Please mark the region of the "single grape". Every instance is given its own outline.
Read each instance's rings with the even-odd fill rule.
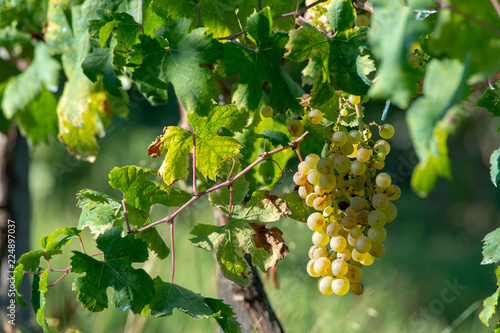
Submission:
[[[351,199],[351,206],[350,206],[355,212],[359,212],[363,209],[364,209],[367,203],[367,200],[364,198],[360,196],[356,196]]]
[[[395,205],[391,202],[390,202],[388,207],[383,211],[386,216],[386,223],[390,223],[394,221],[396,219],[397,215],[397,209]]]
[[[303,161],[298,164],[298,171],[304,175],[307,175],[309,172],[311,168],[307,166],[307,165],[305,161]]]
[[[358,15],[355,20],[355,26],[358,27],[368,27],[370,22],[370,19],[365,15]]]
[[[329,175],[320,175],[319,182],[319,186],[323,189],[328,192],[332,191],[336,186],[337,180],[334,174],[333,173]]]
[[[311,169],[316,169],[317,163],[320,159],[320,157],[316,154],[312,153],[312,154],[307,155],[304,161],[307,167],[308,167]]]
[[[350,95],[349,98],[349,102],[354,105],[360,104],[361,100],[360,96],[352,95]]]
[[[386,194],[389,200],[393,201],[398,200],[401,194],[401,190],[399,187],[399,186],[392,184],[393,185],[388,186],[386,190]]]
[[[307,181],[312,185],[318,185],[319,183],[320,174],[317,169],[311,169],[307,176]]]
[[[383,211],[384,210],[389,206],[389,200],[385,194],[381,193],[377,194],[375,194],[372,198],[372,205],[375,209]]]
[[[368,214],[368,221],[369,225],[376,228],[380,228],[384,226],[386,222],[386,217],[384,213],[382,211],[378,210],[374,210]]]
[[[341,152],[342,154],[347,156],[351,155],[354,151],[354,148],[352,144],[348,142],[347,143],[340,147]]]
[[[372,256],[378,258],[378,257],[382,257],[385,253],[385,247],[382,243],[376,244],[378,243],[374,243],[373,245],[372,243],[372,247],[369,252]]]
[[[355,250],[360,253],[365,253],[369,251],[371,249],[372,245],[372,241],[368,237],[364,236],[359,236],[361,237],[357,238],[354,247],[355,245]]]
[[[341,296],[347,294],[350,288],[350,283],[346,278],[342,277],[338,278],[336,278],[331,282],[331,286],[334,293]]]
[[[370,266],[374,261],[375,259],[376,258],[369,253],[366,253],[365,256],[364,260],[361,261],[361,264],[364,266]]]
[[[348,116],[348,110],[344,108],[344,109],[341,110],[340,113],[341,116],[344,117]]]
[[[373,165],[373,167],[377,170],[381,170],[385,167],[385,163],[384,161],[380,161],[376,160],[377,161],[374,161],[372,165]]]
[[[307,183],[304,185],[299,187],[298,192],[299,196],[303,199],[306,199],[308,195],[312,193],[312,186],[308,183]]]
[[[364,286],[360,283],[352,283],[350,286],[351,292],[355,295],[359,296],[363,294],[364,292]],[[333,294],[333,291],[332,292]]]
[[[366,171],[366,164],[358,161],[359,160],[353,160],[350,166],[351,173],[354,175],[361,175],[365,173]]]
[[[326,229],[326,234],[331,237],[337,236],[339,232],[341,227],[340,224],[333,222],[328,225]],[[330,239],[330,245],[332,241]]]
[[[348,271],[345,276],[351,283],[359,283],[361,280],[363,276],[363,274],[361,268],[355,265],[351,265],[348,265]]]
[[[325,257],[321,257],[317,259],[314,264],[314,271],[320,274],[320,275],[324,275],[330,271],[331,267],[331,263],[329,259]]]
[[[308,195],[307,196],[305,200],[306,205],[310,207],[313,207],[313,203],[314,199],[315,199],[319,196],[315,193],[311,193]]]
[[[390,185],[392,180],[389,174],[382,172],[376,176],[376,185],[382,188],[386,188]]]
[[[312,241],[314,245],[321,247],[321,246],[325,246],[329,243],[330,239],[331,238],[324,233],[325,232],[319,231],[315,231],[312,236]]]
[[[323,211],[323,215],[325,218],[329,216],[333,213],[334,209],[332,206],[327,206]]]
[[[356,155],[356,159],[360,162],[366,162],[370,159],[370,155],[371,157],[370,151],[364,148],[361,148],[357,150]]]
[[[297,172],[296,172],[293,177],[293,180],[295,184],[300,186],[305,185],[305,184],[307,181],[307,176],[302,174],[303,173]]]
[[[312,109],[308,114],[308,119],[310,123],[314,125],[319,124],[320,124],[323,118],[323,115],[321,111],[317,109]]]
[[[348,134],[348,140],[350,143],[355,144],[359,143],[362,139],[362,137],[361,133],[357,130],[351,130]]]
[[[332,160],[328,158],[322,158],[317,161],[316,168],[321,174],[326,175],[332,174],[334,171],[334,164]]]
[[[349,234],[354,238],[359,238],[363,233],[359,226],[358,226],[354,227],[354,228],[350,230]]]
[[[348,266],[346,262],[342,259],[335,259],[337,260],[333,260],[331,264],[331,272],[332,272],[334,276],[339,277],[343,276],[347,273],[348,269]]]
[[[341,131],[337,131],[333,133],[332,138],[332,143],[339,147],[344,145],[347,141],[347,135],[345,132]]]
[[[350,215],[346,215],[346,216],[342,218],[342,225],[345,229],[349,229],[349,230],[355,227],[358,223],[357,218],[354,216]]]
[[[307,273],[312,277],[317,277],[321,275],[322,274],[320,274],[314,270],[314,264],[316,260],[317,259],[311,259],[307,264],[306,269]]]
[[[358,211],[357,217],[358,223],[362,225],[367,225],[368,223],[368,217],[370,212],[366,209],[362,209],[359,213]]]
[[[316,210],[321,211],[326,207],[326,200],[324,197],[320,196],[313,200],[313,206]]]
[[[381,227],[377,228],[373,227],[369,228],[367,234],[368,238],[373,242],[371,243],[381,243],[386,239],[387,233],[385,229],[386,228]]]
[[[317,287],[321,294],[322,293],[324,295],[329,295],[333,294],[333,290],[332,289],[331,284],[334,278],[331,276],[323,276],[318,280],[318,284]]]
[[[261,109],[261,113],[262,117],[267,118],[269,118],[273,116],[273,109],[269,106],[265,106]]]
[[[345,155],[340,155],[335,159],[334,164],[335,169],[340,173],[345,173],[349,171],[350,169],[351,162],[348,157],[344,156]]]
[[[321,213],[315,212],[310,215],[307,220],[307,225],[311,230],[316,231],[320,230],[321,229],[325,226],[325,219],[323,215]]]
[[[388,142],[384,140],[379,140],[375,143],[374,148],[375,149],[377,149],[377,147],[382,146],[385,148],[386,152],[385,156],[386,155],[389,154],[390,150],[390,146]]]
[[[346,250],[347,243],[346,239],[342,236],[338,235],[340,236],[337,236],[331,237],[330,242],[330,246],[332,249],[333,250],[337,252],[342,252],[345,248]]]
[[[293,120],[293,121],[289,126],[288,124],[287,128],[291,136],[297,137],[303,134],[303,124],[298,120]]]
[[[388,124],[385,124],[379,127],[379,134],[382,139],[390,139],[393,137],[394,133],[394,128],[392,125]]]
[[[351,257],[351,252],[347,249],[342,250],[344,251],[337,252],[337,258],[339,259],[343,259],[344,261],[348,261]]]

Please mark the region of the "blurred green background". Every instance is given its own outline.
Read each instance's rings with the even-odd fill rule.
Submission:
[[[323,296],[316,289],[317,279],[309,277],[305,271],[311,231],[303,224],[289,219],[278,222],[290,249],[290,255],[278,264],[279,290],[274,289],[270,279],[264,277],[269,297],[287,332],[491,332],[478,319],[483,300],[495,291],[494,266],[481,266],[482,237],[497,227],[500,211],[496,208],[500,193],[489,180],[489,156],[500,140],[497,130],[500,124],[483,110],[467,107],[457,121],[457,132],[449,141],[453,172],[451,180],[439,180],[434,191],[425,199],[417,197],[409,187],[413,167],[417,162],[407,130],[403,110],[390,109],[387,120],[396,127],[396,135],[391,141],[392,149],[386,161],[386,170],[402,189],[403,195],[396,203],[399,212],[397,220],[387,227],[386,254],[372,265],[363,269],[364,296]],[[179,114],[172,94],[169,105],[153,108],[136,91],[130,90],[131,114],[129,120],[115,119],[101,143],[101,151],[95,163],[82,162],[71,156],[57,140],[39,146],[32,153],[30,169],[30,187],[32,198],[32,249],[39,249],[39,239],[62,226],[76,226],[81,212],[76,206],[76,193],[85,187],[120,197],[109,185],[107,175],[113,167],[134,164],[158,169],[162,160],[149,158],[146,153],[148,145],[161,133],[164,126],[177,124]],[[76,293],[71,290],[71,282],[76,276],[72,273],[57,286],[49,289],[46,314],[61,332],[73,327],[85,332],[214,332],[215,320],[195,320],[175,310],[172,317],[144,319],[112,308],[97,314],[87,313],[76,300]],[[196,223],[213,223],[212,210],[205,197],[175,220],[176,262],[175,282],[205,296],[216,297],[215,262],[211,254],[190,245],[189,232]],[[170,275],[170,258],[161,263],[152,257],[145,267],[153,275],[160,274],[166,281]],[[380,120],[383,104],[371,103],[366,108],[367,119]],[[52,268],[67,268],[71,251],[66,249],[65,254],[53,259]],[[293,190],[290,171],[275,190],[277,194]],[[152,219],[162,218],[171,212],[167,207],[153,207]],[[87,251],[93,253],[91,236],[85,231]],[[302,149],[303,154],[308,153],[307,148],[316,146],[307,139]],[[160,226],[159,231],[168,239],[168,226]],[[293,159],[287,167],[295,170],[299,159]],[[58,279],[57,272],[49,275],[49,284]],[[78,242],[69,245],[72,250],[79,250]],[[33,328],[26,327],[23,331],[30,332]]]

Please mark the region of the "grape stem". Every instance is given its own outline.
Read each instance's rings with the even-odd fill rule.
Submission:
[[[358,127],[359,131],[362,133],[363,133],[364,127],[365,125],[363,121],[363,116],[361,106],[361,102],[355,105],[356,114],[359,126]]]
[[[176,210],[173,214],[136,230],[129,231],[129,233],[135,234],[143,231],[163,223],[170,222],[185,209],[200,198],[205,195],[224,187],[228,187],[232,186],[235,181],[244,175],[258,164],[266,159],[270,156],[290,148],[296,148],[301,141],[305,139],[309,134],[307,131],[295,140],[290,142],[288,146],[280,147],[268,152],[266,152],[265,156],[260,156],[243,170],[235,176],[225,181],[197,194],[193,194],[193,197],[189,200],[182,206]]]

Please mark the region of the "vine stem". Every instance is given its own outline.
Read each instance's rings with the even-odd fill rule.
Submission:
[[[129,233],[138,233],[153,227],[160,224],[170,222],[185,209],[200,198],[205,195],[212,192],[225,187],[230,187],[238,179],[244,175],[258,164],[266,159],[270,156],[280,152],[286,149],[292,148],[296,148],[299,143],[310,133],[306,131],[300,137],[295,140],[290,142],[288,146],[278,148],[268,152],[262,154],[253,162],[249,165],[243,170],[235,176],[222,183],[221,183],[210,188],[197,194],[193,194],[192,198],[189,200],[171,215],[136,230],[129,231]]]
[[[128,233],[132,232],[131,231],[130,222],[129,224],[128,216],[126,208],[126,203],[125,205],[126,199],[124,199],[123,198],[122,203],[123,208],[126,221],[126,222]]]
[[[171,252],[172,262],[171,281],[169,282],[173,283],[174,279],[175,271],[175,256],[174,237],[174,226],[173,219],[170,224],[170,228],[171,244]]]
[[[448,9],[457,13],[474,22],[495,33],[496,34],[500,35],[500,30],[486,22],[482,21],[471,15],[463,11],[449,3],[443,0],[436,0],[440,6],[441,8]],[[493,0],[491,0],[492,2],[493,4]]]
[[[500,18],[500,5],[498,1],[496,0],[491,0],[491,2],[494,7],[496,11]]]
[[[198,193],[196,185],[196,136],[194,132],[192,133],[193,139],[193,191],[195,195]]]

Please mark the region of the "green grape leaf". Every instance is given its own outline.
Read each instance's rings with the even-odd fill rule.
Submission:
[[[53,93],[42,87],[38,95],[23,109],[17,111],[12,118],[19,125],[20,131],[27,139],[30,146],[33,147],[42,141],[47,142],[49,136],[56,136],[58,132],[57,123],[57,115],[56,110],[57,104],[57,100]]]
[[[108,8],[122,9],[130,4],[125,1],[118,5],[111,3],[94,0],[88,0],[82,4],[71,6],[71,26],[68,22],[63,5],[50,1],[47,15],[47,30],[44,36],[48,47],[55,53],[61,53],[61,59],[66,76],[68,80],[65,85],[57,107],[57,111],[59,119],[59,139],[67,146],[68,150],[79,158],[90,161],[94,161],[98,152],[97,138],[105,135],[104,128],[110,125],[113,113],[123,116],[128,115],[128,96],[124,91],[119,98],[111,96],[104,91],[102,82],[92,83],[83,72],[81,62],[89,53],[91,46],[88,31],[88,22],[97,17],[97,10]]]
[[[49,271],[47,270],[40,274],[36,274],[33,276],[31,304],[32,304],[36,317],[38,324],[43,328],[44,332],[48,332],[49,328],[45,319],[45,315],[44,314],[46,301],[47,283],[47,279]]]
[[[492,295],[484,300],[483,305],[483,309],[479,315],[480,320],[487,326],[489,327],[489,321],[495,313],[498,300],[500,293],[500,267],[496,267],[497,284],[499,287]]]
[[[217,59],[222,57],[222,45],[215,39],[206,34],[207,28],[198,28],[188,32],[190,20],[186,19],[179,19],[166,30],[163,36],[152,37],[145,35],[139,35],[140,43],[134,45],[132,50],[127,59],[127,66],[131,67],[133,79],[153,86],[157,88],[166,89],[169,82],[173,85],[177,96],[189,114],[195,112],[204,116],[211,104],[217,88],[211,71],[205,66],[199,66],[203,64],[215,63]]]
[[[494,185],[498,187],[498,185],[500,181],[500,149],[496,149],[492,154],[490,158],[490,162],[491,166],[490,171],[491,179]]]
[[[496,263],[500,261],[500,228],[488,233],[483,240],[484,245],[483,246],[483,260],[480,264],[487,264]]]
[[[114,72],[114,67],[112,63],[113,55],[111,48],[97,48],[86,57],[82,64],[82,68],[84,73],[92,82],[96,82],[101,73],[103,76],[103,84],[105,89],[115,96],[121,96],[120,86],[122,86],[120,80],[116,76]]]
[[[468,57],[470,61],[470,68],[472,75],[468,84],[473,83],[482,82],[500,71],[500,64],[497,56],[500,52],[500,37],[497,32],[492,31],[463,15],[452,10],[443,8],[443,10],[439,10],[436,25],[432,34],[428,42],[428,49],[432,54],[441,58],[446,56],[461,60],[463,63]],[[497,13],[493,8],[490,2],[473,2],[465,0],[454,0],[449,2],[461,11],[489,25],[498,31],[500,28],[500,24]],[[455,33],[460,30],[460,34]],[[481,35],[481,39],[476,37]]]
[[[154,175],[155,171],[151,169],[135,166],[128,166],[120,168],[116,167],[109,173],[110,183],[112,187],[123,192],[127,205],[130,205],[141,211],[148,212],[151,206],[158,203],[167,206],[181,206],[191,198],[189,194],[182,190],[151,181],[146,180],[146,177]]]
[[[54,255],[62,254],[61,250],[63,246],[71,242],[71,239],[79,236],[81,232],[76,228],[72,228],[62,227],[53,232],[51,235],[42,237],[40,240],[40,243],[44,250],[40,250],[28,252],[24,254],[19,258],[19,262],[24,265],[24,268],[28,270],[33,272],[37,270],[40,265],[40,258],[44,257],[47,260],[51,259]]]
[[[241,204],[245,198],[249,190],[249,182],[242,177],[234,181],[232,188],[233,204]],[[209,199],[212,206],[223,207],[228,207],[230,200],[231,190],[227,187],[223,187],[216,191],[211,192],[209,195]]]
[[[324,35],[311,25],[304,23],[301,28],[291,31],[289,41],[287,45],[287,52],[286,57],[291,60],[297,62],[301,62],[310,59],[308,64],[302,72],[303,75],[302,84],[312,84],[313,88],[311,95],[311,105],[318,104],[322,104],[325,100],[329,100],[334,93],[330,76],[329,67],[329,60],[330,48],[329,40]]]
[[[283,243],[276,239],[276,247],[269,248],[269,253],[264,246],[269,244],[260,244],[260,237],[253,237],[257,234],[247,221],[233,221],[228,224],[223,226],[218,226],[203,224],[196,224],[191,232],[195,237],[190,239],[193,245],[204,249],[210,252],[215,252],[223,275],[227,278],[243,286],[248,286],[249,284],[247,277],[250,273],[250,267],[243,257],[245,253],[251,254],[253,264],[263,271],[275,265],[277,261],[285,257],[288,250],[282,249],[285,252],[280,252],[275,250],[279,245]]]
[[[492,113],[492,117],[500,117],[500,80],[492,84],[495,89],[487,89],[483,95],[476,102],[475,106],[486,108],[488,112]]]
[[[10,120],[17,112],[26,108],[31,102],[37,98],[41,92],[43,87],[50,91],[54,92],[58,90],[60,65],[56,60],[51,57],[48,47],[42,41],[35,44],[35,53],[33,61],[25,71],[11,79],[5,88],[4,97],[1,104],[1,107],[6,117]]]
[[[174,308],[187,314],[193,318],[198,319],[214,318],[218,323],[224,332],[241,332],[241,328],[235,317],[235,314],[229,305],[224,304],[222,300],[205,297],[190,290],[182,287],[178,285],[162,281],[160,277],[154,278],[155,295],[151,302],[151,314],[156,317],[171,316]]]
[[[143,1],[143,11],[142,15],[143,21],[142,25],[144,30],[144,33],[153,37],[155,29],[159,29],[165,24],[166,20],[166,16],[161,16],[157,14],[154,10],[154,8],[156,1],[148,0]]]
[[[88,228],[94,234],[98,235],[104,232],[113,226],[113,222],[116,220],[116,213],[121,207],[121,203],[113,197],[96,191],[85,189],[87,190],[81,190],[77,195],[77,199],[78,201],[77,206],[82,209],[78,224],[78,229],[82,230]]]
[[[239,23],[235,11],[238,5],[241,0],[218,1],[214,0],[176,1],[164,0],[153,1],[153,9],[159,16],[168,17],[175,19],[190,18],[191,22],[190,28],[193,29],[200,26],[207,27],[209,33],[211,33],[216,37],[227,36],[240,30]]]
[[[217,135],[218,129],[222,127],[229,128],[233,131],[241,131],[244,127],[249,116],[248,112],[233,105],[212,105],[206,117],[196,114],[188,114],[188,120],[192,127],[196,137],[197,171],[203,176],[214,180],[218,172],[222,167],[222,163],[225,159],[237,156],[239,149],[243,146],[236,140],[229,137]],[[155,157],[159,156],[168,149],[167,153],[158,174],[164,179],[166,184],[171,184],[180,179],[187,177],[189,170],[188,155],[193,148],[193,136],[191,132],[175,127],[165,127],[163,135],[158,137],[148,148],[148,155]]]
[[[286,200],[286,204],[291,213],[288,217],[301,222],[306,222],[308,217],[313,213],[317,211],[313,208],[305,205],[305,201],[299,196],[297,191],[292,192],[281,195],[281,199]]]
[[[97,247],[104,252],[104,260],[100,261],[80,252],[74,251],[71,258],[72,272],[86,275],[76,279],[73,284],[73,290],[78,291],[77,299],[82,303],[83,307],[92,312],[99,312],[108,307],[107,288],[111,286],[114,290],[113,301],[116,307],[123,311],[131,309],[133,313],[141,313],[146,305],[149,304],[154,295],[153,280],[143,269],[134,269],[132,263],[143,262],[148,259],[148,252],[146,243],[136,238],[132,235],[121,236],[122,228],[116,227],[108,230],[97,238]]]
[[[141,25],[137,23],[133,17],[127,13],[121,12],[113,12],[107,8],[103,10],[98,10],[97,14],[100,18],[95,20],[90,20],[89,25],[89,31],[90,37],[99,38],[101,47],[104,48],[112,34],[120,41],[117,44],[115,50],[127,51],[135,44],[139,41],[138,37],[142,32]]]
[[[280,145],[284,147],[288,147],[290,141],[287,135],[284,133],[280,131],[269,130],[265,130],[259,134],[254,135],[259,138],[263,138],[268,140],[270,142],[275,146],[276,146]]]
[[[247,26],[249,17],[256,11],[260,11],[259,8],[259,0],[241,0],[238,13],[238,18],[242,26]],[[261,5],[265,5],[270,8],[275,15],[281,15],[289,13],[296,11],[297,3],[292,1],[272,0],[267,0]],[[274,27],[281,30],[286,31],[293,29],[295,24],[295,21],[293,17],[285,17],[278,20],[274,20],[272,23]]]
[[[263,82],[266,81],[271,85],[270,100],[269,104],[276,112],[283,113],[289,108],[295,111],[301,111],[302,109],[287,82],[280,62],[285,52],[285,46],[289,37],[283,32],[272,32],[272,18],[270,8],[265,8],[262,12],[253,14],[249,17],[247,27],[248,33],[255,41],[257,49],[252,49],[230,42],[224,44],[224,58],[220,59],[217,73],[220,77],[227,78],[239,73],[239,77],[234,85],[232,93],[232,101],[237,107],[252,111],[258,109],[263,93]]]
[[[371,83],[368,75],[376,69],[370,54],[366,36],[366,29],[360,29],[348,35],[342,34],[335,38],[327,38],[313,27],[304,23],[302,27],[290,33],[290,40],[287,45],[288,51],[286,57],[294,61],[300,62],[310,58],[310,63],[303,69],[303,84],[313,84],[313,89],[311,95],[311,106],[323,109],[327,104],[338,105],[335,90],[341,90],[356,95],[365,95]]]
[[[411,182],[413,188],[419,195],[424,196],[432,189],[438,176],[450,177],[450,165],[447,153],[446,139],[452,127],[444,115],[449,110],[467,94],[466,75],[468,64],[463,64],[456,60],[433,60],[429,62],[423,88],[423,95],[414,102],[407,112],[406,120],[409,128],[410,135],[420,162],[415,168]]]
[[[417,83],[421,76],[419,71],[411,67],[408,61],[407,56],[413,43],[418,42],[420,37],[429,32],[428,22],[416,20],[414,12],[411,8],[403,7],[403,3],[398,1],[390,1],[374,0],[375,9],[371,21],[372,28],[369,33],[369,38],[373,54],[380,62],[377,74],[377,79],[372,85],[368,94],[370,98],[383,99],[391,99],[392,102],[402,108],[407,107],[416,88]]]
[[[22,298],[23,295],[22,295],[20,291],[21,285],[24,275],[24,265],[20,264],[19,263],[14,270],[13,275],[15,288],[16,296],[16,300],[17,304],[18,304],[24,308],[27,308],[27,305]]]
[[[352,4],[351,0],[332,0],[328,6],[327,17],[330,24],[334,32],[340,32],[346,30],[352,29],[356,18],[356,12]]]

